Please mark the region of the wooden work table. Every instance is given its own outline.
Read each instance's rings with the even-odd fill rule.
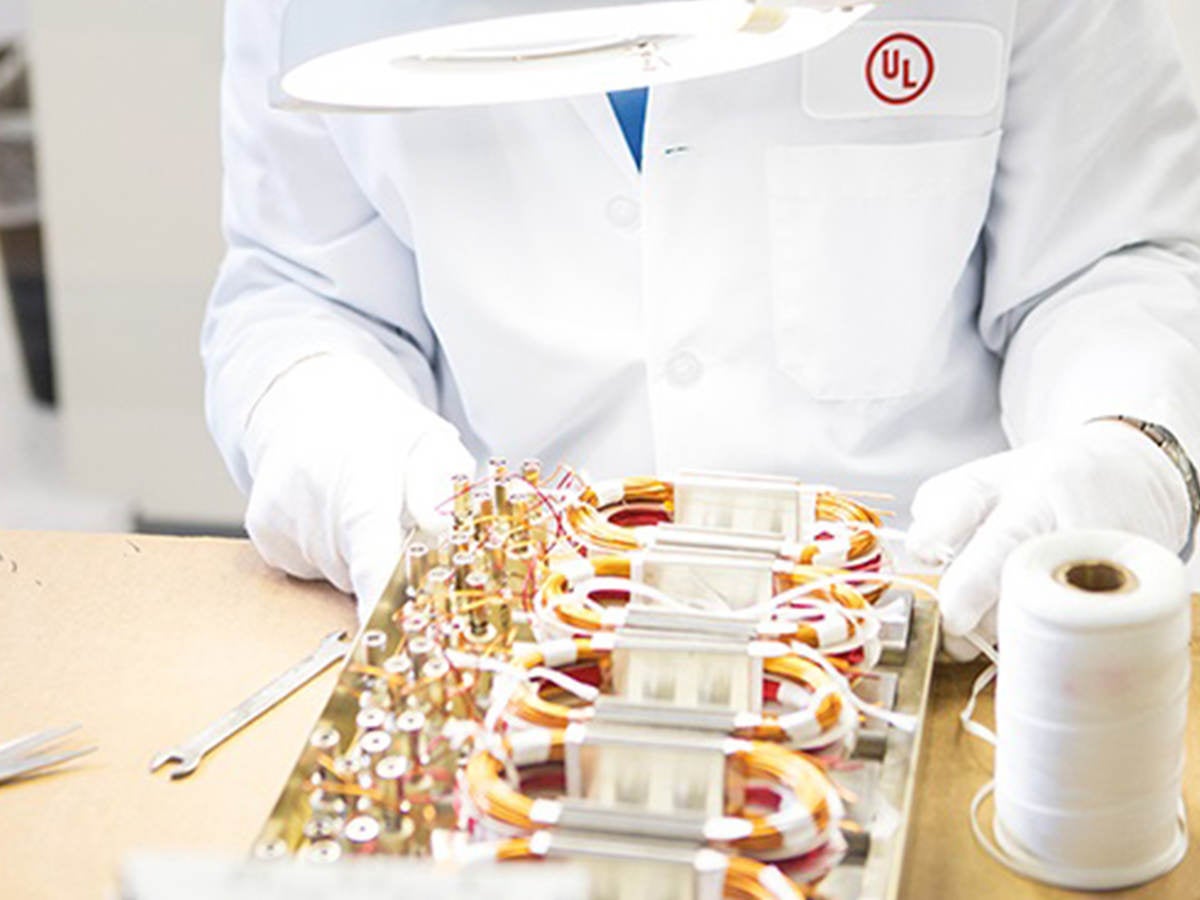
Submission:
[[[323,634],[356,625],[351,602],[330,588],[291,580],[269,570],[245,541],[0,531],[0,741],[57,724],[82,723],[77,744],[97,744],[100,750],[63,770],[0,788],[0,895],[17,898],[102,897],[111,891],[121,858],[136,849],[244,855],[270,810],[332,686],[336,669],[329,671],[213,753],[192,777],[174,783],[165,773],[147,774],[148,761],[155,752],[188,737],[315,647]],[[959,730],[957,717],[978,666],[940,668],[935,675],[903,892],[904,898],[1040,898],[1077,896],[1025,882],[992,861],[973,841],[966,815],[972,794],[990,776],[991,751]],[[1193,851],[1179,868],[1151,886],[1107,896],[1193,900],[1200,895],[1200,851]],[[1193,824],[1200,809],[1200,721],[1194,713],[1189,721],[1187,803]],[[984,700],[981,717],[991,719],[990,697]]]

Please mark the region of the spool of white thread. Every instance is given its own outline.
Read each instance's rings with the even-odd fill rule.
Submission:
[[[1116,889],[1152,880],[1176,866],[1187,851],[1187,830],[1181,798],[1189,676],[1190,598],[1182,563],[1168,551],[1143,538],[1112,531],[1062,532],[1030,540],[1012,555],[1004,568],[999,615],[1000,664],[996,700],[997,737],[994,829],[1001,860],[1023,874],[1051,884],[1076,889]],[[986,789],[976,799],[972,812],[975,816]]]

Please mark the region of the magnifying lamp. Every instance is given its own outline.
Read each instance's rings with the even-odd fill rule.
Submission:
[[[330,109],[388,110],[473,105],[571,96],[654,85],[734,71],[799,54],[830,39],[862,17],[876,4],[870,0],[292,0],[284,14],[279,85],[286,104]]]

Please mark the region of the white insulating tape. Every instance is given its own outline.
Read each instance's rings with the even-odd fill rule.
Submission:
[[[796,896],[796,889],[776,866],[770,866],[761,870],[758,877],[759,883],[778,900]]]
[[[546,825],[553,825],[557,823],[562,813],[562,807],[560,803],[542,798],[533,800],[530,810],[530,819],[536,823]]]
[[[552,569],[566,578],[569,585],[574,585],[596,575],[595,570],[591,562],[584,558],[557,560]]]
[[[548,761],[551,754],[552,734],[549,729],[536,727],[512,732],[509,736],[513,764],[519,767],[529,766],[543,763]]]
[[[625,496],[624,483],[619,480],[611,480],[593,485],[592,489],[597,498],[596,505],[600,509],[617,504],[623,501]]]
[[[554,668],[570,665],[576,662],[578,658],[578,650],[574,640],[569,638],[563,638],[542,642],[538,646],[547,667]]]
[[[1183,565],[1169,551],[1146,539],[1108,530],[1049,534],[1025,543],[1008,560],[1003,573],[999,619],[1000,661],[996,704],[995,845],[978,820],[978,808],[993,786],[984,786],[972,806],[973,827],[985,848],[1015,870],[1044,882],[1075,889],[1116,889],[1148,881],[1175,867],[1187,849],[1187,828],[1180,807],[1189,665],[1190,601]]]
[[[787,707],[796,708],[808,707],[813,702],[813,693],[801,686],[789,681],[780,681],[776,699],[779,704]]]
[[[834,614],[823,615],[821,618],[805,622],[817,633],[820,648],[825,649],[846,642],[850,637],[850,623],[846,615]]]

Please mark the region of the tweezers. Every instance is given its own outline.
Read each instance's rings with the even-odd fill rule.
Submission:
[[[0,784],[23,776],[31,772],[55,766],[92,752],[98,748],[94,746],[81,749],[53,751],[51,745],[80,728],[79,723],[67,726],[49,729],[14,739],[0,745]]]

